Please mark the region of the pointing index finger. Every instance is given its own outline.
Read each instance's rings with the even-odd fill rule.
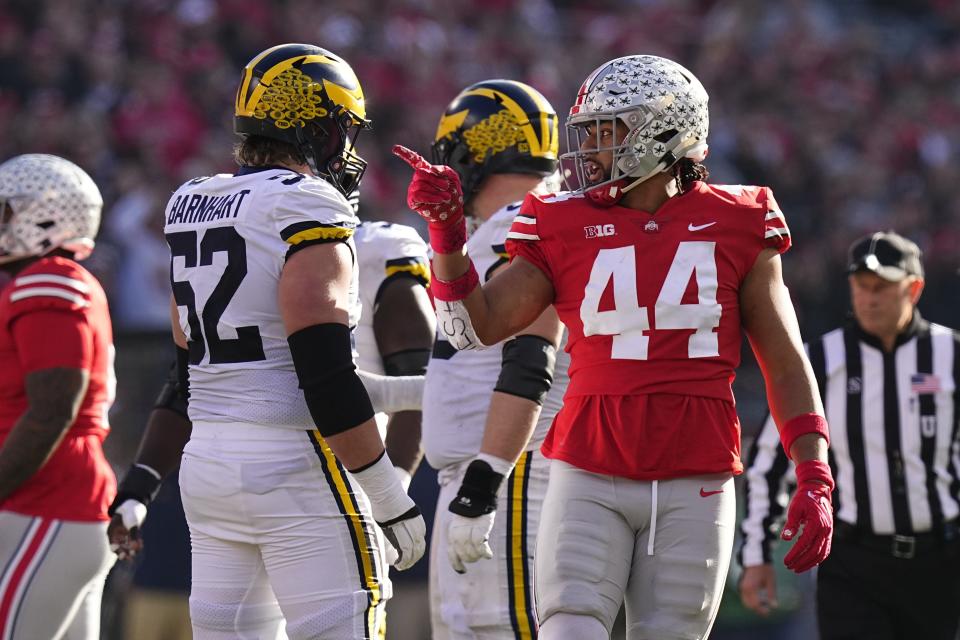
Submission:
[[[429,171],[434,174],[432,165],[425,160],[420,154],[402,145],[397,144],[392,148],[392,152],[399,158],[408,164],[412,169]]]

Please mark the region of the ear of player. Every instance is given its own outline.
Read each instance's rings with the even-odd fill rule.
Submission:
[[[408,188],[407,203],[409,208],[417,213],[429,223],[430,244],[437,253],[458,253],[467,240],[463,212],[464,199],[459,177],[455,171],[449,167],[441,165],[432,165],[416,152],[401,145],[395,145],[392,150],[394,154],[409,165],[415,172]]]
[[[833,530],[833,519],[831,495],[835,486],[829,466],[824,461],[808,460],[798,464],[796,468],[797,488],[788,508],[787,520],[781,537],[785,540],[793,540],[800,531],[799,536],[793,546],[784,558],[784,566],[797,573],[801,573],[810,569],[824,561],[830,552]]]

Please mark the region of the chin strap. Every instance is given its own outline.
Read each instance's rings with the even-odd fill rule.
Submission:
[[[601,186],[588,189],[583,193],[596,205],[605,208],[618,204],[625,194],[632,189],[654,176],[662,172],[662,170],[658,170],[645,177],[638,178],[628,183],[628,178],[622,178]],[[666,190],[669,197],[675,195],[677,191],[674,182],[670,181],[667,185]]]
[[[626,180],[621,179],[602,186],[588,189],[584,192],[588,199],[596,205],[601,207],[606,208],[616,205],[620,200],[625,192]]]

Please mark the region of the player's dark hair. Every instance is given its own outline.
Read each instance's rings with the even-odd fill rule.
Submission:
[[[709,172],[703,163],[694,162],[691,158],[682,158],[674,165],[672,170],[676,183],[677,189],[680,194],[686,193],[695,181],[706,181],[709,176]]]
[[[247,135],[234,146],[234,159],[239,166],[263,166],[281,164],[285,165],[294,164],[307,164],[306,159],[294,144],[287,142],[257,135]]]

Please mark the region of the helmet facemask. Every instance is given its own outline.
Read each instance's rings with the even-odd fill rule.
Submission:
[[[348,198],[357,190],[368,163],[353,151],[361,129],[370,129],[369,123],[346,111],[333,121],[336,131],[330,132],[330,121],[319,123],[311,123],[297,130],[297,146],[315,175],[324,178]]]

